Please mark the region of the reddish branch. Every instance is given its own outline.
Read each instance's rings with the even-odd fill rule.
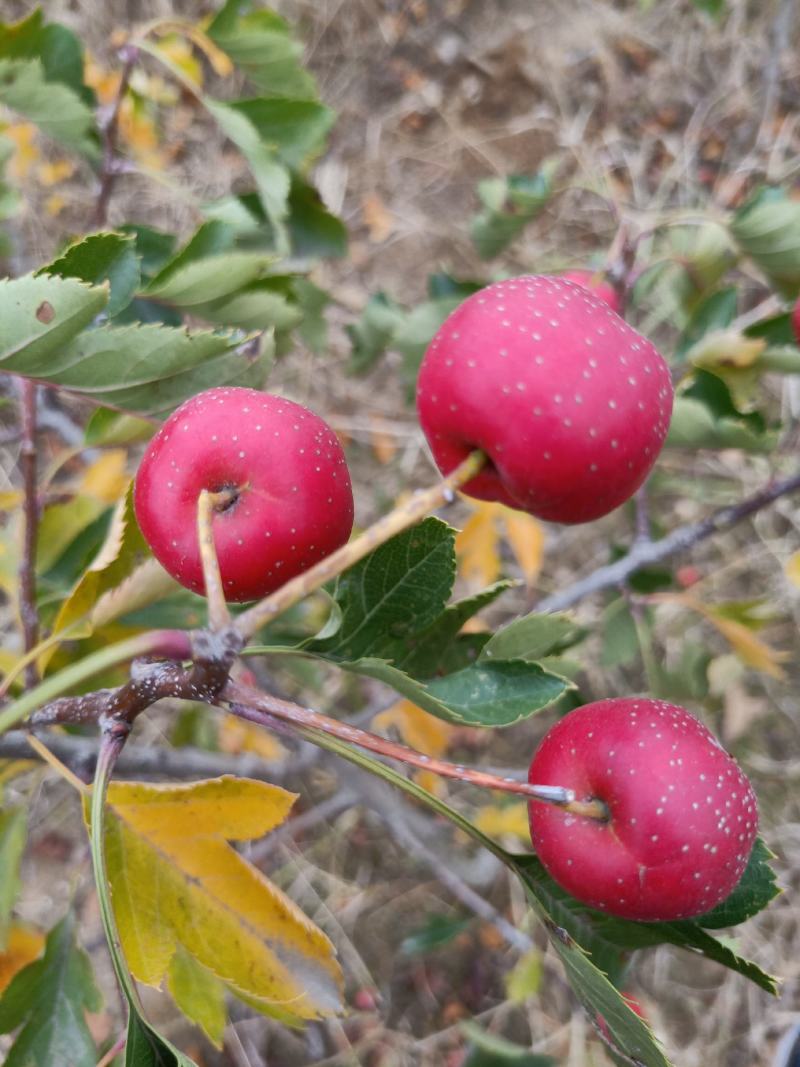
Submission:
[[[102,136],[103,150],[99,173],[100,183],[91,224],[98,229],[103,227],[107,221],[109,203],[115,183],[120,171],[117,147],[121,107],[129,85],[131,75],[138,59],[138,49],[128,44],[118,51],[123,65],[116,93],[106,120],[102,126]]]
[[[36,559],[39,517],[37,474],[36,431],[37,385],[29,379],[22,379],[21,417],[21,438],[20,461],[23,483],[24,533],[19,575],[20,583],[19,605],[23,634],[24,651],[28,652],[37,645],[39,634],[39,619],[36,601]],[[38,683],[38,671],[35,661],[25,667],[25,683],[29,689]]]

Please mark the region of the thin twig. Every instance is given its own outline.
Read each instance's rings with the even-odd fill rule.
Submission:
[[[110,112],[102,130],[103,151],[100,169],[100,184],[92,218],[92,225],[96,228],[102,228],[107,222],[109,204],[115,182],[119,174],[117,152],[120,113],[123,101],[127,91],[133,70],[138,60],[138,51],[134,46],[126,45],[119,52],[123,65],[118,86]]]
[[[437,508],[455,501],[455,491],[479,473],[487,460],[483,452],[474,452],[448,476],[430,489],[415,493],[406,503],[398,507],[370,527],[357,539],[347,544],[288,582],[274,593],[238,616],[236,627],[246,638],[252,637],[260,627],[291,607],[328,581],[352,566],[390,538],[418,522]]]
[[[20,597],[19,606],[23,632],[24,649],[27,653],[37,645],[39,632],[39,619],[36,598],[36,559],[39,517],[39,509],[37,479],[36,428],[37,385],[29,379],[22,379],[21,438],[20,460],[23,482],[24,533],[22,556],[19,572],[20,586]],[[33,660],[25,666],[25,683],[27,688],[33,688],[39,681],[37,663]]]
[[[607,588],[623,586],[632,575],[642,568],[664,560],[730,528],[779,499],[800,489],[800,472],[787,479],[772,483],[752,496],[736,504],[719,509],[706,519],[679,527],[663,538],[656,541],[638,541],[627,555],[614,563],[601,567],[564,589],[545,598],[536,605],[536,611],[542,613],[561,611],[588,596]]]
[[[176,748],[157,746],[128,744],[119,757],[115,772],[119,777],[138,778],[196,779],[226,775],[233,775],[271,782],[282,780],[290,773],[293,777],[309,764],[308,757],[272,764],[260,757],[247,753],[236,755],[199,749],[191,746]],[[94,773],[100,744],[95,737],[80,737],[50,732],[47,736],[47,747],[59,760],[83,778],[90,779]],[[28,733],[21,731],[12,731],[0,737],[0,759],[29,760],[42,758],[30,748]]]

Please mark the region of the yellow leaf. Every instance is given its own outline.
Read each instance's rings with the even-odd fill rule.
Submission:
[[[693,596],[685,593],[661,593],[651,596],[653,601],[678,603],[698,613],[708,620],[729,643],[738,657],[747,665],[775,678],[783,678],[785,673],[780,664],[791,658],[791,654],[774,648],[754,634],[752,630],[739,621],[727,617],[715,611],[713,607],[703,603]]]
[[[484,587],[494,582],[500,574],[501,565],[498,544],[497,518],[500,513],[500,505],[486,502],[477,502],[472,514],[456,538],[456,549],[459,571],[468,583]]]
[[[731,645],[739,658],[748,665],[775,678],[783,678],[785,674],[779,663],[790,658],[790,654],[777,650],[755,635],[748,627],[737,621],[718,615],[711,610],[702,612]]]
[[[527,843],[530,843],[530,834],[527,802],[516,802],[500,806],[496,805],[484,805],[478,812],[474,821],[479,830],[490,836],[512,835]]]
[[[126,472],[127,455],[124,449],[116,449],[105,452],[84,472],[81,483],[81,491],[106,504],[115,504],[125,495],[125,491],[130,480]]]
[[[23,498],[23,493],[19,490],[9,490],[0,492],[0,511],[9,511],[21,505]]]
[[[785,573],[792,584],[800,588],[800,551],[797,551],[789,558],[785,565]]]
[[[18,181],[25,178],[40,158],[40,153],[36,141],[36,127],[30,123],[19,123],[6,126],[2,133],[15,144],[15,151],[7,167],[7,173],[10,178]]]
[[[378,420],[371,420],[374,428],[370,431],[370,442],[373,452],[380,463],[384,465],[388,464],[393,458],[397,451],[397,442],[395,437],[387,433],[380,428],[380,424]]]
[[[173,32],[162,37],[158,42],[155,47],[176,67],[184,74],[191,83],[198,87],[202,87],[203,81],[203,74],[201,65],[195,56],[188,42]]]
[[[329,940],[292,902],[227,843],[259,837],[283,823],[296,797],[278,786],[229,776],[185,785],[155,785],[140,783],[112,783],[109,789],[106,846],[113,902],[123,948],[134,976],[144,983],[159,986],[180,946],[233,991],[307,1019],[331,1014],[340,1008],[341,974]]]
[[[117,93],[121,76],[119,72],[110,71],[98,64],[91,56],[87,54],[84,65],[84,79],[87,85],[94,90],[100,103],[105,106],[111,104]]]
[[[393,727],[397,730],[405,743],[429,756],[440,756],[446,751],[455,732],[455,727],[431,715],[408,700],[402,699],[375,717],[374,722],[379,729],[386,730]]]
[[[538,993],[541,983],[543,966],[541,952],[535,948],[521,956],[506,978],[505,984],[508,997],[512,1002],[520,1004],[525,1002]]]
[[[376,193],[369,193],[362,199],[362,213],[372,242],[380,243],[387,239],[395,229],[395,222],[392,215],[381,198]]]
[[[63,210],[67,203],[66,199],[58,193],[54,193],[47,197],[44,203],[44,207],[46,214],[52,217],[57,217]]]
[[[537,578],[541,568],[544,550],[544,529],[541,523],[532,516],[507,508],[502,508],[502,517],[506,532],[506,538],[521,569],[527,585],[531,586]]]
[[[237,754],[244,752],[251,752],[270,762],[278,762],[286,757],[287,751],[274,736],[265,729],[255,724],[247,722],[230,713],[223,718],[219,728],[218,741],[221,750],[228,753]]]
[[[9,931],[8,941],[5,950],[0,953],[0,992],[4,991],[16,974],[39,957],[44,949],[45,937],[41,932],[30,926],[19,923],[13,923]]]
[[[38,167],[37,174],[38,178],[42,185],[49,187],[66,180],[71,177],[75,170],[75,164],[69,160],[62,159],[51,162],[44,162]]]
[[[221,77],[228,77],[234,71],[233,63],[227,54],[221,49],[216,44],[199,25],[178,20],[171,20],[167,19],[161,25],[158,32],[166,31],[171,34],[181,34],[188,38],[197,48],[203,52],[217,75]],[[173,56],[167,53],[167,57],[176,62]],[[179,67],[181,63],[176,63]]]

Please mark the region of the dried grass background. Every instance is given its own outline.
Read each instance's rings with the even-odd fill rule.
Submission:
[[[320,268],[316,279],[335,293],[331,349],[321,359],[299,350],[281,363],[271,384],[319,411],[347,435],[362,525],[406,487],[431,481],[433,472],[391,357],[364,381],[348,377],[345,326],[379,288],[407,303],[423,299],[427,275],[438,268],[469,277],[490,277],[467,236],[477,180],[485,176],[533,172],[550,153],[565,153],[577,184],[604,181],[637,216],[670,206],[731,205],[758,176],[791,180],[800,159],[800,16],[791,0],[729,0],[727,16],[718,24],[700,15],[688,0],[654,0],[648,10],[631,0],[295,0],[278,6],[298,27],[324,100],[340,114],[329,152],[315,171],[327,204],[343,215],[352,236],[349,259]],[[464,1052],[458,1023],[465,1017],[573,1067],[608,1062],[516,888],[490,857],[474,854],[446,827],[377,782],[325,758],[312,762],[304,750],[282,778],[304,798],[291,831],[252,849],[266,870],[334,938],[347,976],[352,1015],[293,1034],[239,1009],[223,1053],[214,1053],[186,1030],[165,997],[147,998],[155,1017],[207,1067],[407,1067],[458,1067]],[[739,950],[784,980],[778,1000],[716,966],[667,948],[640,954],[630,986],[680,1067],[768,1067],[780,1034],[800,1017],[800,800],[800,709],[797,660],[800,599],[784,577],[782,565],[799,544],[800,500],[784,499],[767,513],[691,553],[707,601],[769,595],[779,617],[768,638],[794,656],[780,682],[752,672],[717,701],[715,726],[754,779],[762,804],[763,832],[777,855],[784,896],[736,933]],[[47,783],[35,799],[32,853],[26,864],[25,916],[49,922],[79,880],[86,933],[106,989],[112,1018],[97,1022],[116,1032],[114,996],[89,890],[90,877],[75,806],[58,783]],[[792,465],[799,437],[790,426],[775,457],[747,457],[739,453],[666,454],[653,516],[665,528],[701,517],[714,504],[737,500]],[[171,191],[135,175],[119,181],[110,216],[188,231],[197,221],[180,185],[203,200],[222,193],[240,174],[240,162],[214,138],[188,130],[175,164],[180,188]],[[588,193],[560,199],[493,268],[516,271],[574,266],[607,247],[616,228],[606,209]],[[50,0],[46,12],[74,28],[104,64],[114,64],[110,35],[134,22],[169,13],[200,15],[216,5],[162,0]],[[535,595],[545,595],[607,560],[608,540],[630,534],[630,515],[622,511],[589,528],[549,529],[544,569]],[[93,189],[74,178],[60,228],[32,206],[18,225],[20,245],[32,263],[44,258],[65,233],[86,227]],[[520,766],[520,752],[531,751],[552,717],[546,714],[500,735],[465,732],[458,758],[490,765]],[[389,693],[331,675],[305,692],[294,675],[277,679],[322,710],[368,709],[387,705]],[[480,916],[453,944],[423,959],[399,953],[403,938],[431,912]],[[639,691],[647,686],[639,669],[600,669],[598,639],[585,646],[582,688],[588,698]],[[687,640],[726,647],[706,625],[665,611],[659,613],[658,653],[674,664]],[[507,1000],[503,977],[532,944],[544,953],[540,993],[521,1006]],[[390,465],[378,466],[369,443],[376,425],[391,434],[399,448]],[[161,740],[170,709],[138,725],[139,742]],[[596,627],[603,604],[597,597],[577,607],[579,618]],[[502,600],[504,615],[525,609],[523,592]],[[470,807],[482,799],[452,788],[450,795]],[[4,17],[26,14],[31,5],[10,2]],[[774,401],[791,412],[789,385]]]

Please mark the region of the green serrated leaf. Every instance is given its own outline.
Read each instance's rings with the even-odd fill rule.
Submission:
[[[557,1067],[557,1062],[549,1056],[534,1053],[497,1035],[488,1033],[473,1023],[463,1023],[462,1030],[471,1043],[462,1067]]]
[[[676,396],[666,446],[676,448],[702,448],[713,449],[738,448],[751,453],[767,454],[774,450],[778,438],[778,431],[762,429],[740,417],[717,416],[704,401],[696,397],[684,394]]]
[[[21,1027],[4,1061],[6,1067],[52,1067],[56,1064],[68,1064],[72,1067],[94,1067],[99,1057],[85,1020],[85,1011],[99,1012],[102,998],[95,984],[88,956],[75,943],[75,916],[70,913],[53,928],[47,939],[44,956],[21,971],[14,977],[0,1000],[0,1033],[8,1033]]]
[[[133,237],[114,233],[97,233],[73,243],[58,259],[37,271],[37,276],[43,274],[76,278],[93,285],[99,285],[107,281],[111,289],[106,310],[109,317],[113,317],[130,303],[139,285],[140,279],[140,270]]]
[[[447,916],[439,914],[433,914],[426,919],[424,924],[406,936],[400,944],[400,952],[407,956],[417,956],[426,955],[433,951],[450,943],[468,928],[473,920],[468,918]]]
[[[279,291],[273,278],[265,278],[246,285],[231,295],[199,305],[193,309],[197,316],[207,321],[247,330],[259,330],[272,329],[277,333],[289,331],[303,322],[303,314],[300,308]]]
[[[140,564],[151,553],[140,532],[133,511],[133,491],[131,485],[124,499],[117,508],[109,532],[97,558],[83,575],[62,606],[53,626],[53,634],[65,633],[73,638],[90,636],[92,630],[91,616],[101,596],[120,585]]]
[[[264,142],[275,148],[281,161],[291,169],[300,169],[323,150],[329,132],[335,120],[335,113],[323,105],[311,100],[298,100],[259,97],[254,99],[238,100],[231,103],[231,107],[245,116],[253,125]]]
[[[347,252],[347,229],[339,218],[327,209],[316,189],[296,175],[292,175],[288,201],[287,227],[291,253],[295,260],[316,260],[326,258],[343,258]]]
[[[95,106],[94,92],[86,86],[83,80],[83,50],[79,38],[66,27],[58,23],[45,23],[41,9],[36,9],[28,17],[17,23],[0,24],[0,58],[21,59],[40,59],[47,82],[58,82],[71,88],[90,107]]]
[[[427,518],[421,523],[386,542],[340,577],[336,588],[335,597],[341,613],[341,623],[335,635],[326,641],[311,641],[306,646],[307,651],[350,662],[369,657],[389,659],[405,650],[405,642],[413,635],[423,630],[441,614],[450,595],[455,577],[454,532],[448,525],[435,518]]]
[[[155,433],[156,428],[152,422],[105,408],[97,408],[89,418],[84,431],[84,440],[87,446],[110,446],[137,443],[148,440]]]
[[[66,146],[80,151],[93,159],[99,152],[95,131],[93,112],[75,91],[60,82],[48,81],[42,62],[38,59],[0,59],[0,102],[32,122],[46,135]]]
[[[82,394],[98,403],[139,415],[155,415],[171,409],[190,396],[211,385],[230,384],[241,376],[233,371],[238,365],[244,372],[257,361],[236,351],[243,339],[239,336],[202,331],[190,332],[157,325],[105,326],[85,332],[52,356],[46,366],[40,359],[31,370],[17,357],[14,368],[18,373],[30,373],[41,379]]]
[[[695,308],[676,345],[675,354],[678,359],[684,358],[690,349],[707,334],[730,326],[736,316],[738,296],[737,289],[730,287],[713,293],[706,298]]]
[[[800,287],[800,203],[787,197],[783,190],[764,186],[735,213],[730,223],[731,233],[740,248],[785,296],[794,297]]]
[[[203,102],[223,133],[241,152],[247,162],[257,187],[261,203],[273,229],[276,251],[283,255],[288,249],[288,236],[285,225],[289,210],[289,198],[291,183],[289,171],[279,158],[276,150],[262,141],[256,128],[248,118],[229,105],[209,98],[204,98]]]
[[[158,299],[182,308],[192,309],[227,296],[246,286],[264,273],[272,261],[272,257],[262,253],[243,251],[232,251],[217,255],[212,255],[193,261],[178,269],[173,269],[165,280],[154,279],[141,295]]]
[[[776,980],[765,973],[754,963],[738,956],[728,947],[701,928],[699,920],[687,921],[644,923],[625,920],[594,910],[573,898],[552,880],[536,857],[518,856],[513,858],[525,882],[536,894],[553,919],[585,948],[591,951],[593,960],[615,980],[620,976],[629,952],[666,943],[700,954],[746,977],[767,992],[776,993]]]
[[[777,884],[776,876],[769,862],[775,856],[760,837],[756,840],[743,876],[731,894],[710,912],[694,920],[698,925],[708,929],[718,929],[737,925],[762,911],[781,891]]]
[[[351,342],[351,355],[349,369],[354,374],[367,373],[391,345],[391,341],[407,313],[382,291],[370,297],[358,321],[345,328]]]
[[[396,665],[416,678],[431,678],[440,673],[446,673],[466,665],[471,661],[467,658],[456,667],[450,666],[447,672],[442,669],[445,662],[452,664],[452,646],[465,622],[485,608],[516,583],[509,580],[501,580],[476,595],[462,599],[448,606],[437,619],[408,642],[408,652],[396,659]],[[486,647],[483,643],[489,635],[470,635],[470,637],[481,637],[481,646]],[[510,655],[499,657],[505,659],[518,658]],[[465,649],[465,656],[469,658],[469,652]]]
[[[467,725],[501,727],[512,725],[547,707],[571,687],[571,683],[536,664],[518,660],[476,664],[440,678],[425,682],[416,680],[386,661],[374,658],[367,658],[339,664],[343,669],[380,680],[425,710],[446,721]]]
[[[485,259],[494,257],[507,247],[540,212],[552,196],[552,183],[549,173],[544,171],[532,176],[518,175],[505,178],[491,178],[478,183],[478,193],[485,209],[474,218],[470,228],[472,238],[479,255]]]
[[[639,638],[635,622],[626,599],[619,596],[607,606],[603,614],[602,628],[603,640],[601,656],[601,665],[608,667],[625,666],[637,661],[640,654]]]
[[[302,65],[302,45],[292,39],[289,24],[271,10],[256,10],[240,15],[243,0],[228,0],[209,25],[207,34],[259,88],[275,96],[312,100],[316,98],[317,92],[313,77]]]
[[[197,1067],[195,1062],[168,1042],[140,1017],[135,1010],[131,1010],[129,1016],[125,1054],[125,1067]]]
[[[577,643],[585,636],[586,631],[574,622],[572,618],[564,613],[544,614],[533,613],[517,620],[497,631],[486,644],[481,655],[481,659],[516,659],[537,660],[544,656],[556,655]]]
[[[0,370],[36,377],[45,377],[53,356],[57,359],[65,346],[106,307],[109,294],[107,287],[93,287],[76,280],[43,275],[35,276],[30,274],[19,278],[0,280]]]
[[[20,876],[20,865],[27,838],[27,812],[22,806],[7,806],[0,809],[0,871],[3,875],[0,879],[0,951],[6,948],[12,910],[19,892]]]

